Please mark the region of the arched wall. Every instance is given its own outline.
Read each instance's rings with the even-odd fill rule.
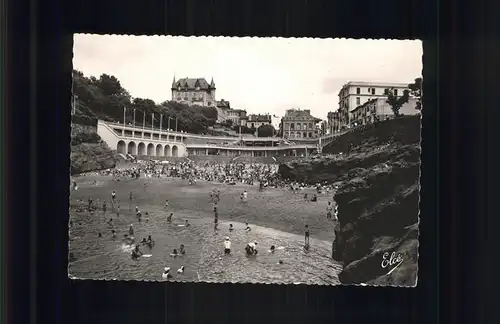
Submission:
[[[132,141],[128,143],[127,149],[127,153],[132,155],[136,155],[137,153],[137,147],[135,143],[135,142]]]
[[[146,148],[145,143],[141,142],[138,145],[137,155],[144,156],[142,155],[146,155]]]
[[[118,141],[117,146],[117,152],[122,154],[126,154],[127,153],[126,144],[123,140],[119,140],[121,141]]]
[[[148,143],[147,150],[147,155],[149,156],[153,156],[155,155],[155,151],[154,146],[151,142],[149,145]]]
[[[163,153],[163,148],[161,144],[157,144],[156,149],[156,156],[161,156],[165,155]]]

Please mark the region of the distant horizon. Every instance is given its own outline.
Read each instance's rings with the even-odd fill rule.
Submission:
[[[73,68],[80,71],[87,77],[99,77],[103,74],[115,76],[132,97],[152,100],[157,104],[171,100],[171,87],[173,79],[203,78],[209,83],[213,78],[216,89],[216,100],[229,101],[233,109],[246,110],[248,114],[267,114],[283,117],[287,109],[310,110],[312,116],[325,120],[328,112],[338,110],[338,94],[343,85],[349,82],[398,83],[409,84],[422,75],[422,41],[404,40],[305,39],[264,38],[140,36],[99,35],[75,34],[74,39],[74,51]]]

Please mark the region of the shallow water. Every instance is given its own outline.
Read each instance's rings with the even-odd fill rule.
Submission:
[[[104,200],[114,187],[118,186],[123,196],[134,189],[137,193],[137,200],[142,212],[149,211],[149,222],[144,218],[140,224],[133,213],[128,211],[128,203],[122,207],[119,218],[109,212],[105,216],[101,211],[91,215],[87,212],[70,212],[73,226],[70,230],[70,249],[76,260],[69,264],[69,275],[78,278],[141,280],[162,280],[161,275],[164,267],[170,267],[174,280],[187,281],[288,283],[329,284],[339,284],[337,274],[341,269],[340,265],[331,259],[331,241],[325,241],[312,237],[310,241],[310,251],[303,250],[304,240],[303,236],[278,230],[267,226],[257,226],[250,222],[251,232],[245,232],[245,224],[232,220],[220,219],[217,231],[213,227],[213,220],[210,216],[210,204],[196,196],[200,188],[180,186],[178,180],[156,180],[156,185],[166,191],[175,189],[176,195],[186,195],[186,201],[181,201],[179,197],[172,201],[168,211],[163,210],[163,200],[158,197],[160,193],[151,190],[147,194],[142,188],[142,182],[134,181],[123,182],[119,184],[108,182],[98,188],[84,185],[82,179],[79,190],[72,193],[71,201],[78,199],[86,200],[91,192],[93,199]],[[141,252],[153,255],[148,258],[131,259],[130,252],[133,247],[125,244],[121,240],[132,222],[134,226],[136,242],[149,235],[156,241],[152,249],[142,245]],[[245,245],[252,241],[257,241],[258,256],[246,257],[244,250]],[[232,243],[232,253],[229,257],[223,254],[223,240],[228,235]],[[184,256],[174,257],[169,256],[174,248],[178,248],[183,243],[187,252]],[[114,227],[117,231],[116,239],[111,239],[111,228],[105,222],[113,216]],[[169,211],[175,212],[172,224],[167,223],[166,216]],[[234,190],[234,197],[224,196],[226,200],[232,199],[237,200],[240,193]],[[279,197],[277,191],[268,192],[267,198]],[[265,209],[254,211],[257,218],[265,214]],[[185,268],[183,275],[175,273],[182,264]],[[273,253],[267,252],[272,244],[279,248]],[[229,223],[233,224],[235,231],[229,232]],[[187,218],[191,226],[182,226]],[[102,238],[98,237],[97,232],[102,232]],[[232,213],[237,213],[236,206]],[[277,264],[280,259],[284,264]],[[239,215],[233,215],[235,220]]]

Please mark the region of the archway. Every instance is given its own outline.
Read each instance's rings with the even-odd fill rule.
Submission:
[[[154,156],[154,145],[150,143],[149,145],[148,143],[147,151],[147,155],[150,156]]]
[[[162,152],[163,154],[163,152],[161,143],[160,145],[159,143],[156,147],[156,156],[163,156]]]
[[[164,150],[164,156],[170,156],[171,154],[170,150],[170,146],[169,145],[165,145]]]
[[[172,148],[172,155],[173,157],[177,157],[178,155],[178,147],[174,145]]]
[[[127,153],[132,155],[136,155],[137,153],[136,149],[136,145],[135,142],[129,142],[128,146],[128,150]]]
[[[138,154],[139,156],[143,156],[146,155],[146,148],[144,143],[142,141],[140,144],[139,142],[138,149]]]
[[[126,154],[126,143],[124,141],[120,140],[117,144],[117,152],[122,154]]]

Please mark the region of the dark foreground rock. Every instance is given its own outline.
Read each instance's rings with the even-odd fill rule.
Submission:
[[[339,207],[339,222],[335,229],[335,239],[332,245],[332,257],[344,264],[343,271],[338,275],[342,284],[358,284],[362,283],[378,285],[412,286],[416,284],[418,268],[418,228],[420,149],[420,117],[413,116],[387,122],[343,135],[323,151],[334,155],[310,161],[294,162],[280,165],[280,174],[286,178],[315,183],[325,181],[339,185],[335,199]],[[393,252],[396,257],[399,253],[404,261],[389,274],[394,266],[383,267],[384,253],[388,259]]]
[[[115,167],[119,160],[118,155],[106,145],[97,134],[95,130],[91,127],[74,124],[73,123],[71,137],[70,174],[75,175],[87,172],[107,169]]]

